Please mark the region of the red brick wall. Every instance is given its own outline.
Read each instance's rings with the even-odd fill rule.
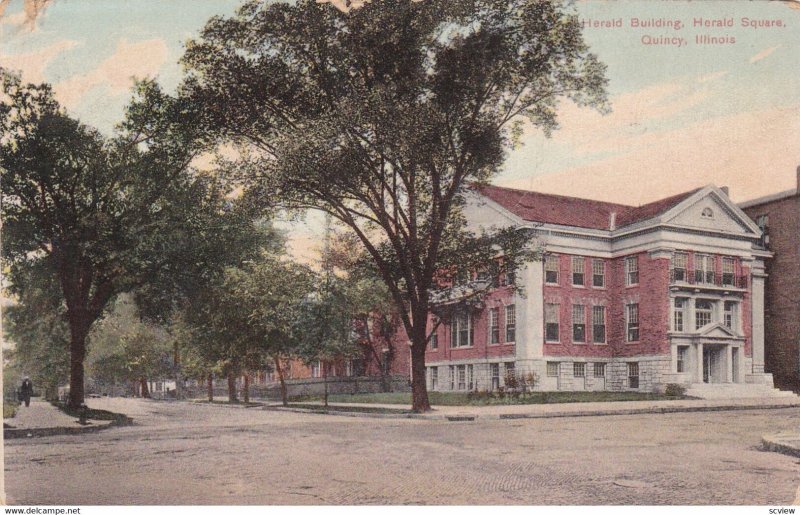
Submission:
[[[449,320],[440,323],[437,330],[438,340],[438,346],[437,350],[432,350],[429,345],[426,354],[426,363],[449,360],[470,359],[485,357],[515,356],[515,342],[506,342],[506,319],[505,306],[513,303],[513,291],[508,286],[495,289],[488,293],[484,300],[482,309],[476,309],[471,312],[473,328],[473,343],[472,347],[451,348],[451,325]],[[499,307],[500,344],[489,344],[489,309]],[[430,331],[433,323],[431,318],[428,329]],[[517,320],[517,328],[521,321]]]
[[[761,215],[768,215],[769,248],[774,254],[774,258],[766,260],[765,309],[765,371],[773,373],[776,385],[785,388],[800,389],[800,379],[798,358],[800,353],[800,272],[800,195],[795,195],[790,197],[743,209],[754,221]]]
[[[544,303],[559,303],[559,329],[560,343],[544,343],[544,356],[564,356],[611,357],[611,344],[610,323],[613,317],[611,297],[613,269],[611,260],[605,260],[605,288],[596,288],[592,286],[592,258],[584,257],[584,286],[577,286],[572,284],[571,254],[559,254],[559,285],[544,284]],[[595,303],[606,305],[606,344],[592,344],[592,307]],[[586,343],[573,343],[572,316],[572,304],[583,304],[586,328]]]
[[[560,328],[561,344],[545,343],[543,352],[547,356],[568,356],[601,357],[664,354],[670,352],[667,338],[669,309],[669,259],[651,259],[646,252],[638,255],[639,269],[639,284],[630,286],[625,286],[625,257],[606,260],[606,289],[598,289],[591,286],[591,258],[586,258],[586,287],[572,286],[571,255],[561,254],[559,264],[559,286],[544,285],[545,302],[558,302],[560,306]],[[591,343],[591,304],[604,302],[606,306],[606,321],[607,345]],[[586,304],[587,328],[587,343],[573,343],[572,338],[572,306],[575,302]],[[624,307],[628,300],[639,303],[639,324],[640,340],[636,342],[625,342],[626,333]]]

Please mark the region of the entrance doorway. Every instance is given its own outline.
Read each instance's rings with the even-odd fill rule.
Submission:
[[[722,371],[722,367],[724,346],[710,346],[706,345],[703,349],[703,383],[719,383],[724,382]]]
[[[736,383],[740,382],[739,373],[739,348],[733,347],[731,350],[732,354],[731,355],[732,378],[732,382]]]

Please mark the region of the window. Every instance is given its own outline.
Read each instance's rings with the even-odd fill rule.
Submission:
[[[584,286],[585,272],[585,265],[583,257],[577,257],[573,256],[571,259],[572,279],[572,285]]]
[[[491,308],[489,311],[489,336],[491,344],[495,344],[499,343],[499,308]]]
[[[714,283],[714,260],[712,256],[699,254],[695,256],[695,282],[700,283]]]
[[[576,362],[574,363],[573,364],[573,376],[576,377],[585,377],[585,363],[580,363]]]
[[[515,342],[515,306],[516,305],[512,304],[505,307],[506,325],[506,342],[508,343]]]
[[[583,305],[572,305],[572,308],[573,342],[585,342],[586,340],[585,310]]]
[[[734,286],[735,274],[735,262],[734,258],[726,257],[722,259],[722,286]]]
[[[449,367],[449,380],[450,390],[455,390],[455,366],[451,365]]]
[[[626,305],[626,322],[627,332],[626,330],[627,341],[631,342],[639,340],[639,305],[636,303]]]
[[[769,248],[769,216],[766,214],[760,215],[756,218],[756,223],[761,230],[762,234],[760,241],[760,246],[764,248]]]
[[[712,322],[713,312],[713,305],[712,301],[704,299],[695,299],[695,330],[698,330],[706,325],[710,324]]]
[[[593,343],[605,343],[606,339],[605,330],[605,306],[592,306],[592,339]]]
[[[600,259],[592,259],[592,284],[594,287],[601,288],[605,287],[605,264],[604,260]]]
[[[559,341],[559,304],[545,304],[545,340],[555,342]]]
[[[466,311],[463,310],[456,313],[453,318],[453,325],[451,335],[451,347],[467,347],[472,345],[472,338],[471,315]]]
[[[635,362],[627,363],[628,373],[628,384],[629,388],[635,389],[639,388],[639,364]]]
[[[438,367],[430,367],[430,386],[431,390],[436,390],[438,386]]]
[[[466,390],[466,365],[457,365],[457,390]]]
[[[638,260],[637,256],[632,256],[625,259],[626,285],[635,285],[639,283],[639,273]]]
[[[322,368],[321,361],[317,361],[316,363],[312,364],[311,375],[312,373],[312,378],[317,378],[322,377],[322,371],[321,373]]]
[[[496,391],[500,386],[500,370],[499,363],[490,363],[491,389]]]
[[[677,252],[673,254],[671,263],[672,269],[672,277],[673,281],[687,281],[688,254],[684,252]]]
[[[437,350],[438,348],[438,331],[433,331],[430,336],[429,343],[430,341],[430,349],[433,350]],[[434,325],[436,325],[438,321],[434,321]]]
[[[601,362],[596,362],[598,363],[594,363],[594,377],[605,377],[606,373],[606,364]]]
[[[546,255],[544,264],[545,272],[545,282],[548,284],[558,284],[559,280],[559,260],[558,256],[552,255]]]
[[[506,362],[504,366],[504,375],[506,378],[515,376],[515,364],[512,362]]]
[[[723,321],[724,325],[733,331],[736,331],[738,327],[738,322],[737,318],[738,310],[738,303],[731,301],[724,301],[724,314]]]
[[[676,369],[677,373],[684,373],[688,371],[688,358],[689,346],[677,346],[677,356]]]
[[[559,373],[559,362],[547,362],[547,368],[546,372],[548,377],[558,377]]]
[[[473,390],[474,388],[474,373],[473,365],[466,365],[467,385],[468,390]]]
[[[516,280],[515,273],[514,271],[506,271],[505,273],[501,273],[499,283],[500,286],[514,285]]]
[[[685,310],[686,306],[688,302],[688,299],[679,297],[674,299],[673,316],[673,330],[677,332],[684,332]]]

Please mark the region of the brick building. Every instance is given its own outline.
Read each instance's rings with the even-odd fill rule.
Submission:
[[[786,191],[742,203],[740,207],[764,230],[762,245],[775,255],[766,264],[767,274],[765,304],[766,335],[765,362],[766,371],[774,375],[776,386],[800,391],[800,301],[800,217],[800,166],[797,170],[797,187]]]
[[[659,391],[670,382],[691,385],[739,383],[771,388],[772,377],[764,372],[764,261],[770,254],[757,246],[762,234],[758,226],[728,199],[726,190],[709,186],[637,207],[484,185],[470,193],[464,213],[472,229],[511,226],[530,234],[531,242],[543,250],[545,259],[529,263],[515,274],[519,292],[497,281],[478,302],[461,302],[441,322],[430,341],[426,357],[428,387],[432,390],[491,390],[503,386],[508,376],[535,378],[537,390],[615,390]],[[458,303],[459,293],[455,287],[445,302]]]

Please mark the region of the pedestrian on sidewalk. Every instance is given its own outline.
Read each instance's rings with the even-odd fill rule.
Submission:
[[[20,402],[24,401],[26,407],[29,407],[31,397],[33,393],[33,387],[32,382],[28,376],[24,376],[20,389],[20,393],[21,397]]]

